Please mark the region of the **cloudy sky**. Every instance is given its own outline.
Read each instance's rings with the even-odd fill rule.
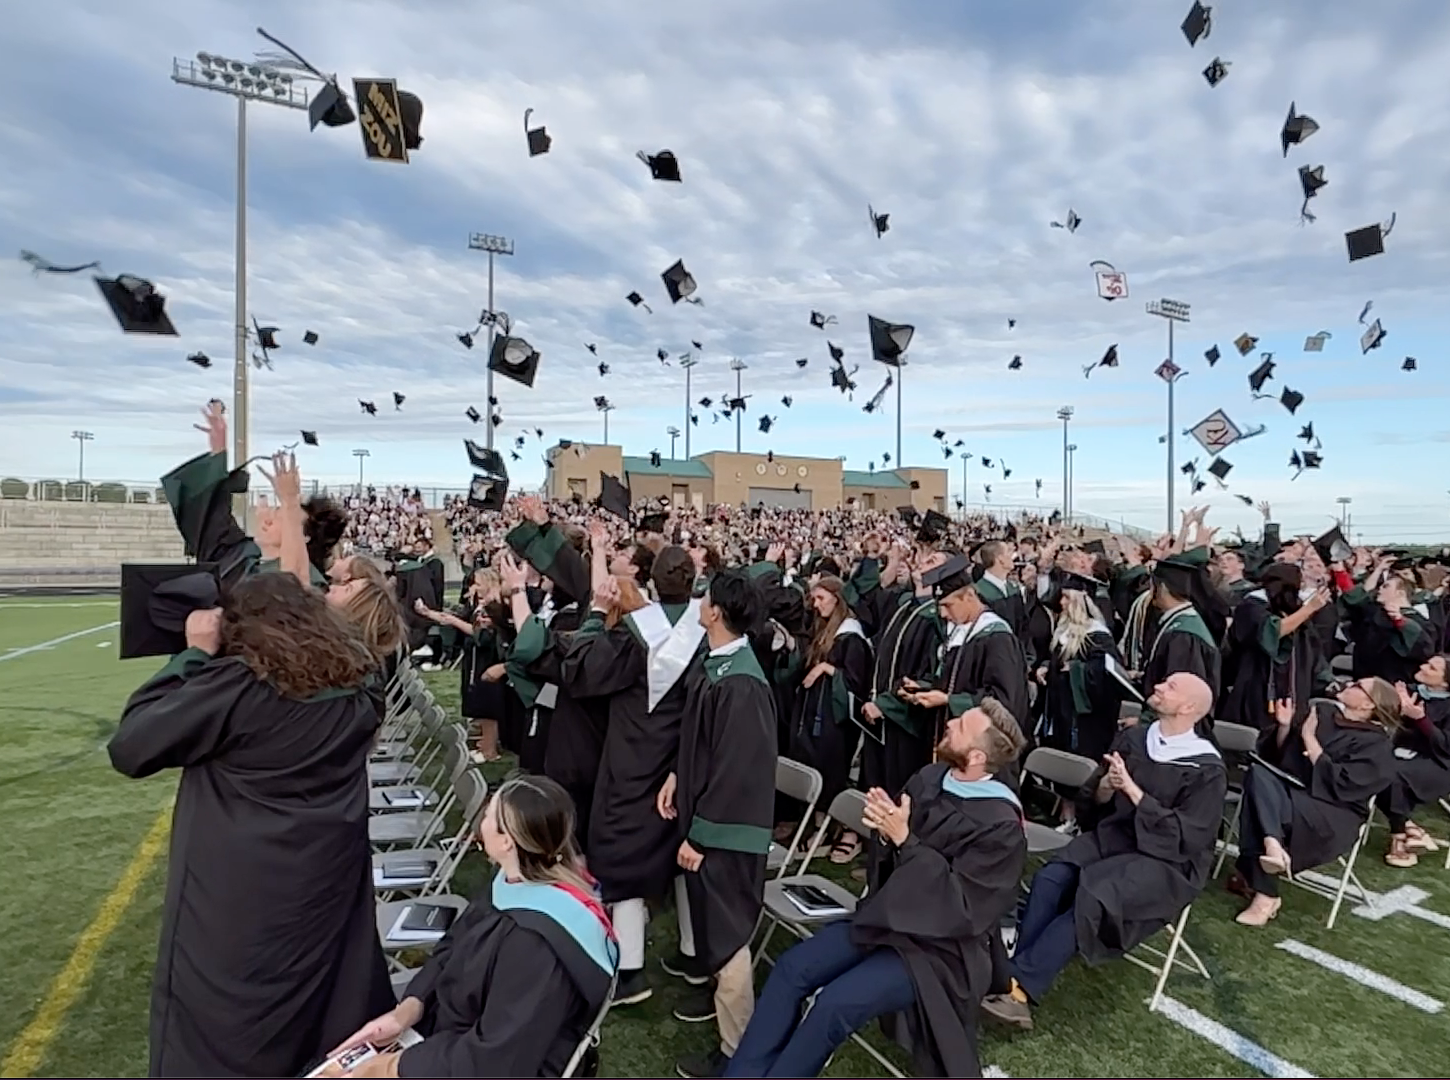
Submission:
[[[1211,36],[1191,49],[1178,27],[1187,7],[1147,0],[683,2],[584,0],[400,3],[59,0],[9,9],[0,53],[1,231],[11,254],[0,266],[0,475],[73,476],[76,427],[92,431],[87,476],[147,482],[198,447],[194,410],[231,393],[236,111],[230,98],[173,84],[172,59],[206,51],[246,59],[262,47],[258,24],[341,78],[388,75],[424,100],[423,145],[406,167],[365,161],[358,126],[309,133],[304,113],[262,106],[249,110],[249,310],[284,331],[273,369],[253,372],[253,453],[319,432],[303,469],[324,482],[356,477],[353,448],[367,448],[369,479],[458,487],[468,478],[459,439],[483,434],[462,415],[471,403],[486,412],[484,353],[457,343],[485,303],[487,258],[466,248],[472,230],[510,236],[517,253],[497,263],[496,304],[545,357],[533,390],[502,382],[500,443],[537,426],[553,439],[600,440],[594,394],[614,401],[609,437],[633,453],[670,452],[669,426],[686,424],[683,371],[654,359],[703,343],[693,397],[721,397],[732,356],[747,362],[744,449],[845,457],[853,469],[895,454],[895,388],[877,415],[861,409],[886,376],[866,347],[866,313],[917,326],[904,381],[903,455],[908,464],[941,464],[935,428],[967,444],[967,501],[1023,505],[1058,505],[1062,484],[1061,404],[1074,405],[1075,506],[1155,529],[1164,521],[1166,323],[1145,314],[1144,302],[1166,296],[1193,305],[1177,337],[1177,461],[1209,459],[1182,430],[1221,406],[1240,427],[1268,431],[1230,450],[1229,489],[1201,492],[1224,525],[1257,521],[1233,494],[1269,500],[1286,527],[1317,528],[1345,495],[1366,538],[1450,539],[1450,481],[1436,466],[1450,439],[1446,283],[1450,278],[1450,81],[1450,5],[1426,0],[1366,7],[1350,0],[1221,1]],[[165,295],[181,338],[123,337],[87,275],[33,277],[18,250],[151,278]],[[1343,233],[1398,215],[1384,256],[1349,264]],[[1266,390],[1304,393],[1297,416],[1249,394],[1245,376],[1267,350],[1279,365]],[[1323,441],[1324,468],[1291,481],[1288,457],[1306,421]],[[705,304],[670,306],[659,273],[683,257]],[[698,407],[691,452],[734,447],[734,426]],[[1291,99],[1322,128],[1284,159],[1278,135]],[[842,345],[860,386],[851,402],[830,388],[827,339]],[[1298,165],[1323,165],[1329,182],[1301,227]],[[655,183],[635,151],[676,153],[685,182]],[[1128,273],[1128,300],[1097,298],[1093,259]],[[1381,348],[1361,356],[1358,315],[1368,300],[1389,333]],[[528,107],[555,139],[549,155],[529,159],[521,119]],[[522,486],[542,480],[541,443],[531,435],[513,474]],[[1200,73],[1216,55],[1231,63],[1228,79],[1211,89]],[[1115,342],[1121,366],[1081,374]],[[1048,225],[1072,208],[1084,222],[1074,235]],[[883,239],[869,224],[867,204],[892,215]],[[839,318],[824,334],[808,325],[813,307]],[[1260,340],[1246,359],[1231,344],[1245,331]],[[1306,335],[1331,333],[1320,354],[1303,352]],[[198,349],[218,361],[208,372],[185,362]],[[612,366],[600,379],[586,341]],[[1216,343],[1224,358],[1211,370],[1202,353]],[[624,302],[637,288],[654,314]]]

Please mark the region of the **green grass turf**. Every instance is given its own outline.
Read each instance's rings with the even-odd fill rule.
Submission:
[[[102,747],[128,694],[161,665],[155,661],[118,662],[113,628],[0,662],[0,866],[6,867],[0,907],[7,938],[0,984],[0,1053],[8,1053],[174,789],[175,776],[132,782],[111,772]],[[1214,974],[1211,982],[1175,973],[1168,994],[1302,1068],[1320,1076],[1442,1076],[1450,1056],[1450,1014],[1426,1014],[1271,946],[1289,936],[1393,978],[1444,1002],[1450,999],[1450,931],[1402,914],[1375,923],[1344,913],[1335,931],[1324,930],[1327,901],[1290,888],[1282,916],[1265,931],[1249,931],[1230,922],[1239,903],[1214,882],[1195,907],[1187,935]],[[1096,970],[1072,964],[1037,1015],[1037,1031],[1015,1037],[985,1030],[981,1059],[1015,1076],[1255,1076],[1257,1072],[1211,1043],[1144,1009],[1152,983],[1149,974],[1122,961]],[[144,1076],[148,998],[164,881],[164,865],[158,864],[97,958],[93,972],[35,1071],[38,1076]],[[657,991],[652,1001],[614,1013],[605,1025],[603,1076],[670,1076],[677,1055],[708,1050],[715,1040],[713,1025],[680,1025],[669,1014],[685,988],[658,969],[657,958],[674,948],[674,915],[663,910],[650,922],[650,977]],[[91,607],[0,597],[0,656],[114,620],[114,602]],[[1450,876],[1433,857],[1407,872],[1382,865],[1383,830],[1377,830],[1361,866],[1367,886],[1380,891],[1411,884],[1430,893],[1422,906],[1450,915]],[[849,1044],[834,1060],[827,1076],[880,1076],[880,1066]],[[445,671],[428,677],[441,703],[455,711],[458,675]],[[481,856],[470,856],[458,888],[472,888],[486,877]],[[1437,811],[1424,819],[1440,835],[1450,826]],[[489,768],[491,782],[507,769]]]

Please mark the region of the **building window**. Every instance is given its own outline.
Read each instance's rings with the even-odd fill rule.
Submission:
[[[570,478],[567,482],[568,490],[571,497],[576,495],[582,498],[587,498],[587,479],[583,478]]]

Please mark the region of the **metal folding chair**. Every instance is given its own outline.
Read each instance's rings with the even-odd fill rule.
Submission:
[[[767,870],[774,873],[777,878],[784,876],[799,851],[823,788],[823,778],[817,770],[781,755],[777,760],[776,781],[776,792],[805,804],[800,823],[786,848],[772,841],[767,856]]]
[[[1210,876],[1215,879],[1221,871],[1232,847],[1236,852],[1242,806],[1242,789],[1231,785],[1226,792],[1222,828],[1223,835],[1218,845],[1219,852]],[[1214,724],[1214,736],[1223,752],[1228,753],[1248,754],[1256,749],[1259,733],[1256,729],[1236,723],[1221,721]]]
[[[1046,785],[1057,785],[1075,790],[1087,783],[1097,770],[1099,765],[1086,757],[1047,747],[1038,747],[1030,753],[1023,765],[1023,773]],[[1072,837],[1040,823],[1029,821],[1025,825],[1029,855],[1048,855],[1067,846],[1072,841]],[[1054,795],[1061,798],[1054,789]]]
[[[391,813],[372,814],[368,821],[370,841],[374,850],[383,851],[405,846],[412,847],[426,846],[432,838],[445,828],[447,815],[457,798],[457,783],[469,764],[467,741],[460,727],[452,728],[452,740],[444,755],[444,769],[448,791],[431,810],[408,810]]]
[[[374,854],[372,858],[374,886],[380,900],[384,902],[403,897],[423,897],[447,891],[459,866],[476,841],[478,826],[487,804],[488,785],[477,769],[465,768],[455,786],[462,809],[460,827],[450,840],[436,847],[399,849]],[[403,876],[398,870],[420,862],[433,864],[432,873]]]
[[[1352,886],[1357,894],[1357,902],[1368,905],[1371,901],[1370,895],[1355,873],[1355,867],[1359,855],[1369,836],[1375,808],[1373,798],[1368,802],[1368,813],[1349,852],[1338,860],[1343,869],[1337,881],[1332,878],[1294,872],[1285,879],[1307,891],[1315,893],[1333,901],[1325,929],[1333,929],[1344,899]]]
[[[597,1048],[601,1040],[601,1030],[612,1001],[618,976],[617,970],[610,984],[609,991],[605,997],[604,1002],[561,1073],[561,1078],[569,1078],[575,1075],[591,1048]]]
[[[1144,941],[1136,950],[1124,955],[1126,960],[1158,976],[1148,1007],[1150,1012],[1156,1011],[1163,995],[1165,985],[1175,963],[1207,980],[1211,979],[1210,974],[1194,950],[1182,939],[1191,911],[1192,903],[1183,909],[1177,920],[1164,929],[1170,935],[1166,953]],[[1137,953],[1146,953],[1159,959],[1157,964],[1144,959]],[[1181,951],[1192,963],[1185,963],[1179,955]]]

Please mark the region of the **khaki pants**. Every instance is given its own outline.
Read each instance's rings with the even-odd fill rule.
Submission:
[[[733,1056],[752,1016],[754,1008],[753,975],[750,950],[748,944],[736,952],[717,975],[714,996],[722,1051],[728,1056]]]

